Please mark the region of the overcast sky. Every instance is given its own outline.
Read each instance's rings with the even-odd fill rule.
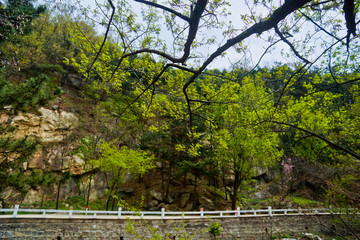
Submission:
[[[241,62],[240,66],[246,65],[246,67],[251,67],[255,65],[264,52],[264,51],[269,45],[269,43],[260,39],[255,36],[252,36],[244,41],[244,45],[248,46],[249,50],[245,53],[238,53],[233,49],[229,49],[224,57],[218,57],[208,68],[216,68],[220,69],[225,68],[230,68],[232,63]],[[236,0],[228,0],[231,5],[228,9],[232,14],[226,18],[231,20],[235,28],[241,28],[243,23],[239,15],[242,14],[249,13],[249,9],[244,3],[244,1]],[[260,65],[264,67],[273,65],[274,62],[284,62],[288,61],[281,55],[282,49],[289,51],[287,45],[283,43],[279,43],[268,52],[262,59]],[[217,46],[211,45],[213,46],[205,46],[198,50],[204,57],[216,50]],[[140,16],[141,14],[141,7],[144,7],[144,4],[139,3],[129,0],[132,5],[132,10]],[[166,31],[162,31],[160,37],[169,43],[171,42],[172,38]],[[89,5],[95,8],[95,0],[81,0],[83,5]],[[216,34],[221,40],[221,29],[218,33],[210,32],[207,34]],[[261,37],[266,38],[268,34],[264,33]],[[97,0],[101,3],[104,0]]]

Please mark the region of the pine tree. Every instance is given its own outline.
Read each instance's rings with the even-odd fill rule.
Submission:
[[[29,0],[7,0],[5,4],[0,3],[0,42],[4,41],[9,40],[14,37],[18,34],[26,34],[31,32],[31,22],[42,13],[46,10],[45,6],[43,5],[36,7],[33,5],[33,1]]]

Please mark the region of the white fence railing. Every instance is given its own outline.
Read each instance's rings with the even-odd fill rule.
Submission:
[[[269,206],[267,209],[247,210],[242,210],[238,207],[236,210],[224,211],[203,211],[203,208],[199,211],[178,212],[172,211],[165,211],[164,207],[161,211],[141,211],[137,212],[131,211],[123,211],[121,207],[116,211],[91,211],[87,209],[85,210],[73,210],[71,206],[69,210],[38,209],[23,209],[18,206],[20,205],[15,205],[15,207],[11,209],[0,209],[0,218],[78,218],[115,218],[119,219],[124,218],[136,218],[159,219],[174,219],[205,218],[209,217],[214,218],[242,217],[257,216],[289,215],[320,214],[330,214],[332,210],[328,209],[273,209]]]

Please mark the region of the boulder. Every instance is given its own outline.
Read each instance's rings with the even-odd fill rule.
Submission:
[[[162,198],[162,194],[161,193],[156,191],[157,190],[151,190],[150,193],[151,196],[155,199],[159,201],[160,201],[164,200]]]
[[[147,207],[151,208],[152,207],[158,206],[158,204],[159,204],[157,200],[152,200],[148,203]]]
[[[174,203],[178,197],[179,196],[178,193],[174,192],[170,192],[168,195],[167,203],[168,202],[170,204]]]
[[[272,194],[269,194],[268,188],[266,188],[262,190],[253,194],[253,197],[256,199],[265,199],[272,196],[270,195]]]
[[[304,233],[302,237],[301,236],[301,240],[322,240],[320,237],[314,234],[310,233]]]
[[[79,74],[75,74],[69,73],[66,78],[71,85],[77,89],[80,89],[83,83],[82,77],[83,76]]]
[[[258,166],[254,167],[253,172],[254,170],[254,176],[255,178],[263,175],[267,173],[268,172],[268,168],[266,167],[256,167]]]
[[[215,206],[212,200],[205,197],[201,197],[200,199],[200,203],[203,208],[207,210],[215,210]]]
[[[33,204],[37,202],[41,202],[42,197],[43,193],[41,191],[37,191],[32,189],[29,191],[28,191],[23,201],[22,200],[22,204]]]
[[[17,190],[11,187],[7,187],[2,193],[1,191],[2,199],[6,202],[11,202],[13,204],[20,204],[23,199],[23,195]]]
[[[190,199],[191,195],[190,193],[185,193],[181,195],[180,203],[180,207],[182,208],[186,208],[185,207],[188,203]]]

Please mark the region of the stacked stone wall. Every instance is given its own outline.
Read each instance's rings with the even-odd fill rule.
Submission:
[[[235,239],[244,239],[248,240],[257,239],[271,239],[274,235],[278,236],[282,234],[321,233],[323,226],[320,222],[322,216],[286,215],[288,216],[249,216],[237,218],[233,217],[223,218],[214,218],[175,220],[176,219],[154,220],[136,220],[136,223],[129,224],[129,220],[123,219],[41,219],[15,218],[0,219],[0,239],[115,239],[119,240],[138,239],[130,233],[132,224],[134,231],[145,239],[149,239],[152,235],[150,229],[157,229],[156,233],[161,236],[175,237],[174,239],[178,239],[186,233],[186,236],[194,235],[193,239],[204,240],[215,239],[214,235],[209,232],[212,223],[216,222],[220,223],[221,229],[221,233],[218,239],[230,240]]]

